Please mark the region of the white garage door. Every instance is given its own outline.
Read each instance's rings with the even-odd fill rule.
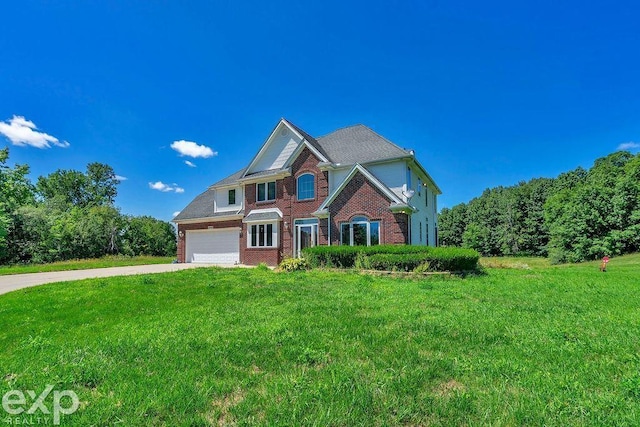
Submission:
[[[239,229],[219,229],[217,230],[195,230],[186,232],[186,262],[191,263],[203,263],[232,264],[239,263]]]

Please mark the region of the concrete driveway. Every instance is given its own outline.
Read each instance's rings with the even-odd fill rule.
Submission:
[[[215,266],[211,264],[197,264],[187,263],[185,264],[162,264],[135,266],[103,268],[95,269],[52,272],[20,274],[3,276],[0,276],[0,294],[2,294],[21,289],[48,283],[79,280],[83,279],[105,277],[145,274],[171,272],[192,268]],[[231,266],[222,266],[225,267],[233,267]]]

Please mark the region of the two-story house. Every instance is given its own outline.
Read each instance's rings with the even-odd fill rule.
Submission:
[[[285,119],[281,119],[257,153],[246,167],[214,184],[198,196],[173,219],[178,228],[178,261],[256,265],[262,262],[276,266],[284,257],[298,257],[304,248],[317,245],[366,245],[389,244],[437,245],[437,196],[442,192],[417,159],[413,150],[403,149],[363,125],[346,127],[316,139]]]

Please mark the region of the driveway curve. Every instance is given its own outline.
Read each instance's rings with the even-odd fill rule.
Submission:
[[[94,278],[118,276],[172,272],[192,268],[217,266],[226,267],[233,267],[210,264],[199,264],[185,263],[183,264],[160,264],[136,266],[116,267],[93,269],[36,273],[32,273],[0,276],[0,295],[17,290],[49,283],[79,280],[90,278]]]

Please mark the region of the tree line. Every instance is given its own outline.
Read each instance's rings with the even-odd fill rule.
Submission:
[[[553,263],[576,262],[599,258],[605,255],[618,255],[640,251],[640,154],[634,155],[626,151],[620,151],[598,159],[589,170],[580,168],[561,174],[555,178],[538,178],[509,187],[498,187],[486,190],[478,197],[450,208],[443,208],[439,215],[438,226],[440,244],[444,246],[461,246],[475,249],[486,256],[532,255],[549,257]]]
[[[40,176],[35,184],[29,179],[29,165],[8,166],[9,148],[0,149],[0,264],[53,262],[71,259],[96,258],[113,254],[132,255],[174,256],[176,251],[176,241],[174,227],[169,223],[147,216],[124,216],[115,205],[118,181],[111,166],[100,163],[89,163],[85,172],[73,170],[58,170],[46,176]]]

